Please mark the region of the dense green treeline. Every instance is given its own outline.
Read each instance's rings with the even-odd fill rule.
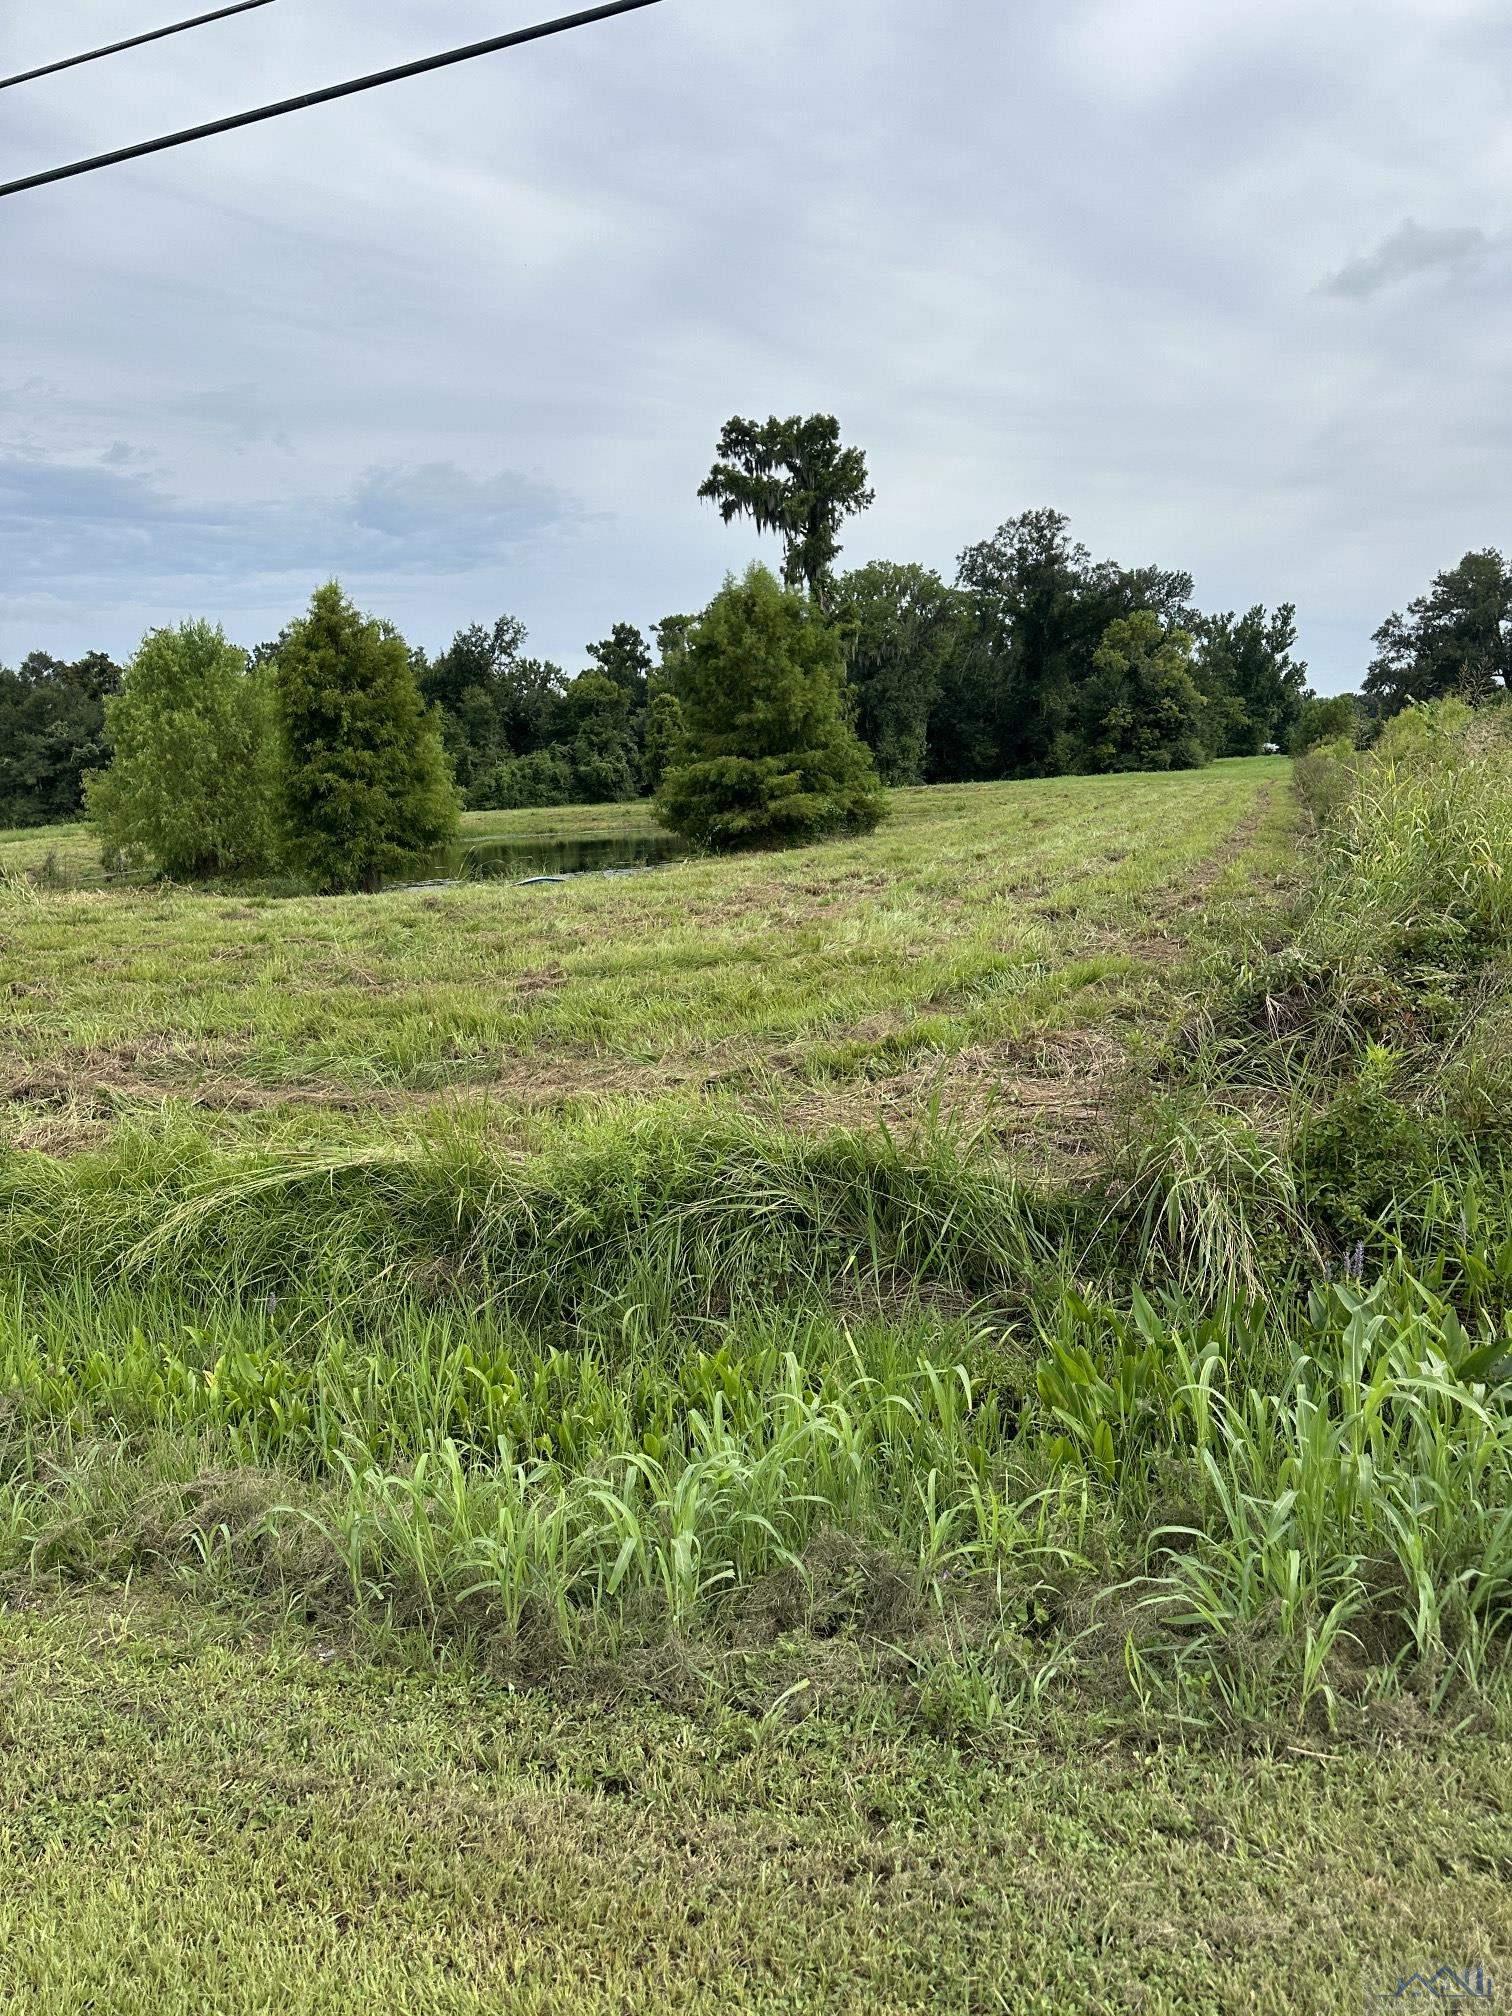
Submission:
[[[788,622],[832,641],[805,651],[814,667],[838,657],[842,711],[884,785],[1188,767],[1270,748],[1304,749],[1335,737],[1363,742],[1404,705],[1454,694],[1476,703],[1505,690],[1512,671],[1512,569],[1495,550],[1471,553],[1380,627],[1360,698],[1310,694],[1292,605],[1206,614],[1195,604],[1193,576],[1181,569],[1095,558],[1056,509],[1027,510],[961,553],[952,581],[922,564],[876,561],[840,572],[842,527],[874,502],[864,452],[844,445],[833,417],[729,421],[700,497],[782,543],[781,590],[792,601]],[[654,642],[628,622],[586,647],[587,667],[575,673],[529,653],[526,625],[510,614],[459,630],[439,655],[403,646],[426,719],[438,729],[463,807],[493,809],[620,801],[663,793],[668,772],[684,762],[766,763],[783,799],[814,799],[811,833],[853,822],[845,787],[834,800],[800,782],[819,758],[815,748],[779,748],[761,735],[738,749],[701,700],[704,744],[683,749],[699,638],[734,635],[726,618],[733,580],[701,615],[673,614],[655,626]],[[87,775],[108,765],[114,743],[107,709],[123,672],[98,652],[69,665],[36,653],[15,673],[0,668],[0,826],[37,825],[78,815]],[[772,628],[746,626],[707,691],[770,695],[791,678],[787,654],[760,663],[749,652]],[[792,818],[753,813],[747,772],[729,804],[706,805],[699,838],[740,831],[749,839],[794,837]],[[252,681],[281,662],[291,630],[250,655]],[[269,854],[254,831],[230,850],[247,861]]]
[[[15,672],[0,664],[0,828],[42,825],[77,818],[82,806],[84,774],[108,761],[110,748],[105,729],[105,700],[119,690],[122,669],[103,653],[93,652],[68,665],[42,652],[33,652]]]

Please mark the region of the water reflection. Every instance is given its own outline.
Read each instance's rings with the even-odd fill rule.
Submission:
[[[520,881],[651,867],[681,857],[689,851],[685,843],[668,834],[644,833],[620,836],[577,839],[479,835],[463,837],[442,870],[457,878]]]

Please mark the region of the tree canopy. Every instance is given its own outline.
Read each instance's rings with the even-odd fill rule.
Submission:
[[[967,600],[928,568],[877,561],[850,572],[838,584],[837,604],[841,631],[847,647],[849,683],[855,701],[857,730],[873,753],[880,776],[890,785],[923,783],[927,771],[930,723],[952,662],[966,644]]]
[[[105,722],[105,704],[120,688],[121,670],[105,653],[93,652],[70,664],[42,652],[34,652],[14,672],[0,666],[0,828],[38,825],[77,818],[84,804],[85,774],[107,763],[109,750]]]
[[[840,552],[839,531],[847,518],[865,512],[874,501],[864,451],[842,445],[838,420],[827,414],[756,422],[736,416],[725,425],[718,442],[716,463],[698,492],[701,499],[715,502],[726,524],[747,516],[761,533],[778,533],[784,544],[783,579],[790,588],[804,587],[823,609],[830,604],[834,566]]]
[[[1380,715],[1391,715],[1409,704],[1457,693],[1475,700],[1512,687],[1512,570],[1497,550],[1489,548],[1467,553],[1456,565],[1438,574],[1427,591],[1408,603],[1406,615],[1394,611],[1373,635],[1377,651],[1364,678],[1363,693]]]
[[[1165,627],[1156,611],[1145,609],[1110,623],[1094,656],[1092,675],[1080,692],[1082,742],[1093,771],[1153,770],[1196,767],[1208,759],[1204,737],[1204,702],[1191,672],[1192,638],[1185,630]]]
[[[680,680],[683,735],[679,751],[663,780],[657,801],[659,815],[670,828],[706,846],[722,847],[807,839],[842,830],[869,830],[881,818],[884,802],[871,757],[844,720],[844,653],[835,631],[805,598],[779,583],[768,570],[754,565],[740,580],[730,579],[692,632]]]
[[[1230,613],[1200,619],[1196,627],[1197,651],[1195,671],[1199,687],[1214,710],[1213,746],[1218,755],[1257,755],[1267,746],[1285,747],[1296,725],[1306,690],[1307,665],[1294,656],[1297,635],[1294,606],[1286,604],[1269,613],[1257,604],[1240,617]]]
[[[229,643],[219,627],[195,621],[148,634],[126,670],[120,692],[106,702],[106,728],[114,753],[110,769],[91,775],[86,786],[88,813],[108,855],[151,864],[169,875],[195,879],[232,870],[255,871],[269,866],[277,849],[269,779],[275,754],[268,673],[250,668],[246,652]]]

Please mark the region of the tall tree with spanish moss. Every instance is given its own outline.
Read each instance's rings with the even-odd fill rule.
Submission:
[[[874,501],[864,451],[842,445],[838,421],[830,415],[771,417],[762,423],[736,416],[725,425],[718,442],[716,463],[699,491],[699,498],[716,503],[726,524],[749,516],[759,532],[779,534],[784,544],[783,579],[788,588],[804,588],[825,615],[831,608],[834,568],[841,551],[839,532],[846,519],[866,511]]]

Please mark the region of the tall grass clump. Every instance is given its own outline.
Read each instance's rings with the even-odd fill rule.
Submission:
[[[1512,939],[1512,737],[1512,709],[1474,710],[1447,700],[1429,708],[1413,709],[1391,721],[1369,755],[1346,764],[1350,787],[1326,829],[1326,871],[1317,877],[1311,906],[1298,935],[1299,951],[1349,972],[1456,968],[1482,957],[1504,953]]]

